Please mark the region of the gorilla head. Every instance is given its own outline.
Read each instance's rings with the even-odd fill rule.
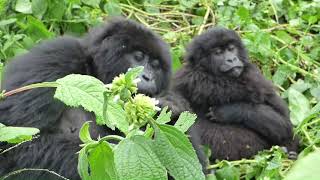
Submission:
[[[221,28],[214,28],[209,30],[205,33],[197,37],[191,42],[192,46],[189,47],[188,53],[185,59],[191,63],[193,67],[200,66],[204,69],[211,74],[215,76],[220,76],[239,77],[248,63],[247,52],[242,43],[240,38],[235,31],[230,30]]]
[[[138,77],[142,80],[138,84],[139,93],[144,93],[151,96],[157,95],[167,89],[170,75],[171,75],[171,60],[168,46],[159,36],[143,26],[133,21],[122,18],[113,18],[105,25],[90,32],[87,39],[85,39],[87,45],[87,49],[92,60],[94,75],[105,83],[109,83],[116,75],[126,71],[129,67],[144,66],[144,72]]]

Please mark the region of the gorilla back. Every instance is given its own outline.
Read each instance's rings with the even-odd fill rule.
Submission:
[[[168,87],[169,78],[171,74],[171,60],[168,46],[162,41],[160,37],[136,22],[120,18],[113,18],[103,25],[94,29],[85,37],[81,39],[70,37],[60,37],[56,39],[44,42],[32,49],[29,53],[20,56],[10,61],[5,70],[4,89],[11,90],[28,84],[55,80],[72,73],[91,75],[96,77],[105,83],[110,83],[115,76],[127,71],[129,67],[144,66],[144,70],[140,77],[141,81],[138,85],[139,91],[155,97],[165,91]],[[80,179],[77,170],[77,153],[80,149],[78,134],[81,126],[85,121],[94,120],[94,115],[81,109],[75,109],[69,108],[57,100],[53,99],[54,89],[46,88],[40,88],[10,96],[4,101],[0,102],[0,122],[6,125],[36,127],[40,129],[40,137],[32,141],[24,144],[0,156],[0,176],[15,170],[23,168],[40,168],[50,170],[71,179]],[[13,179],[60,179],[53,175],[43,172],[28,172],[9,177]],[[109,129],[93,125],[92,130],[93,136],[108,134],[113,132]]]

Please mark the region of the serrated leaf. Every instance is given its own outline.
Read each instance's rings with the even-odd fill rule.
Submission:
[[[60,79],[56,81],[59,85],[56,90],[54,97],[60,100],[69,106],[74,107],[82,107],[86,110],[90,112],[94,112],[96,117],[97,124],[104,124],[103,113],[103,93],[105,90],[104,84],[99,80],[93,77],[85,75],[72,74]]]
[[[171,118],[172,112],[170,111],[167,112],[168,108],[167,106],[163,108],[159,116],[157,117],[156,122],[160,124],[164,124],[170,122],[171,120]]]
[[[309,180],[319,180],[320,178],[320,173],[319,175],[320,169],[319,163],[320,161],[320,151],[316,151],[312,153],[311,153],[305,157],[296,161],[294,165],[290,170],[284,180],[300,180],[304,179]]]
[[[182,112],[179,117],[174,126],[175,127],[184,133],[185,132],[190,128],[195,121],[197,117],[195,114],[188,112]]]
[[[151,141],[143,136],[136,135],[130,138],[131,139],[126,139],[120,142],[117,146],[115,150],[115,162],[116,168],[118,172],[119,178],[121,180],[167,180],[167,173],[164,167],[161,163],[157,156],[153,151],[151,147]]]
[[[30,140],[31,140],[33,135],[37,134],[41,131],[40,130],[36,128],[26,127],[17,127],[5,126],[2,124],[1,123],[0,130],[0,142],[19,143],[23,141]]]
[[[129,124],[127,120],[126,119],[125,112],[121,105],[114,102],[112,101],[114,100],[109,100],[107,104],[106,112],[106,116],[108,123],[111,123],[111,126],[115,126],[121,131],[125,133],[127,133],[129,129]]]
[[[117,172],[116,171],[114,161],[114,154],[112,149],[107,142],[103,141],[98,143],[96,142],[89,144],[86,146],[80,151],[78,163],[78,170],[80,175],[82,179],[87,180],[96,180],[100,179],[113,180],[118,180]]]
[[[196,154],[190,142],[186,136],[182,132],[175,128],[171,126],[167,125],[157,125],[153,128],[155,128],[155,137],[153,143],[153,147],[152,145],[154,151],[157,155],[161,162],[166,168],[170,174],[176,180],[204,180],[205,178],[204,174],[202,173],[202,169]]]
[[[79,134],[80,140],[84,143],[92,142],[93,141],[90,135],[90,130],[89,132],[90,125],[90,121],[88,121],[84,123],[81,128]]]
[[[291,120],[294,125],[297,125],[302,122],[304,118],[305,118],[309,115],[310,111],[310,104],[308,100],[303,94],[296,90],[292,88],[290,88],[288,94],[289,103],[290,115]]]

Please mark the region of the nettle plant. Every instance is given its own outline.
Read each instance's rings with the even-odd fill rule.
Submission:
[[[96,118],[96,123],[100,125],[105,125],[114,130],[118,128],[125,136],[113,135],[109,135],[93,140],[89,134],[90,122],[84,123],[80,131],[79,135],[82,142],[81,149],[79,153],[78,166],[78,171],[82,179],[133,180],[133,179],[146,180],[164,180],[168,179],[168,172],[174,179],[187,180],[200,180],[205,179],[201,166],[192,145],[185,133],[195,121],[196,115],[184,111],[173,126],[167,124],[171,119],[171,113],[166,107],[159,113],[160,109],[157,105],[157,100],[142,94],[137,94],[137,76],[142,72],[143,67],[129,69],[126,74],[121,74],[113,80],[111,84],[104,85],[100,80],[93,77],[85,75],[72,74],[52,82],[40,83],[27,86],[17,90],[17,92],[39,87],[56,87],[56,91],[54,97],[60,100],[70,107],[82,107],[86,110],[94,113]],[[3,93],[2,98],[9,94]]]

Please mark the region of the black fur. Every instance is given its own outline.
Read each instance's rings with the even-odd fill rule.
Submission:
[[[42,43],[26,54],[13,59],[6,67],[3,89],[10,90],[26,85],[39,82],[52,81],[72,73],[92,75],[100,79],[105,83],[110,83],[113,78],[121,73],[126,72],[130,65],[123,56],[127,53],[138,50],[160,60],[160,64],[161,76],[157,77],[157,95],[166,90],[168,86],[169,79],[171,75],[171,60],[168,46],[155,34],[146,28],[132,21],[121,18],[115,18],[108,21],[105,25],[93,29],[87,36],[82,39],[70,37],[62,37]],[[50,88],[39,88],[10,96],[4,101],[0,101],[0,122],[6,125],[17,126],[26,126],[35,127],[40,129],[40,137],[33,141],[24,144],[4,154],[0,154],[0,177],[12,171],[23,168],[41,168],[48,169],[71,179],[80,179],[77,170],[77,153],[80,149],[79,145],[80,141],[78,137],[79,128],[86,121],[95,119],[93,114],[80,109],[72,109],[68,108],[62,103],[57,100],[53,99],[54,89]],[[43,180],[58,179],[57,177],[47,173],[37,172],[26,172],[10,178],[13,179],[27,179],[34,180],[39,179]],[[95,137],[110,133],[110,130],[98,127],[93,124],[92,133]]]
[[[239,37],[234,31],[225,29],[215,28],[209,30],[196,38],[192,41],[187,51],[186,59],[186,64],[176,75],[174,81],[173,89],[181,94],[188,100],[199,119],[195,127],[200,135],[202,144],[209,144],[212,151],[212,160],[217,159],[223,159],[234,160],[251,157],[261,150],[269,148],[273,145],[285,145],[290,144],[293,138],[292,125],[289,118],[289,112],[285,103],[276,93],[271,82],[265,79],[260,72],[257,67],[248,61],[247,52]],[[220,72],[214,70],[216,63],[211,54],[214,48],[227,46],[228,44],[232,44],[237,48],[238,58],[243,62],[244,66],[242,73],[238,78],[227,76]],[[295,151],[297,150],[297,142],[289,149]]]

